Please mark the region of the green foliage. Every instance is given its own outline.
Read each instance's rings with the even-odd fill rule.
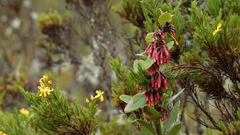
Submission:
[[[148,105],[145,105],[143,109],[143,111],[144,115],[150,119],[151,120],[158,120],[162,117],[161,116],[158,111],[157,111],[152,107]]]
[[[132,96],[126,95],[121,95],[119,98],[126,103],[129,103],[132,98]]]
[[[154,135],[156,135],[156,132],[154,128],[152,128],[154,127],[150,125],[150,124],[143,120],[138,119],[138,120],[135,121],[138,123],[146,130],[150,133]]]
[[[233,121],[232,121],[228,123],[221,121],[220,122],[219,126],[221,130],[221,133],[225,135],[234,135],[239,133],[240,131],[239,126],[240,122],[239,120],[235,120]],[[238,107],[237,115],[240,116],[240,110]]]
[[[185,89],[182,90],[173,96],[168,99],[168,100],[163,98],[162,102],[163,100],[163,102],[162,106],[165,107],[166,107],[171,103],[178,97],[180,96],[180,95],[184,90]],[[167,96],[166,93],[165,96]]]
[[[141,92],[143,93],[139,93],[133,96],[129,102],[126,106],[124,110],[125,113],[128,113],[136,110],[143,106],[147,102],[144,96],[145,92]]]
[[[57,10],[53,10],[55,11],[53,13],[51,9],[48,14],[43,13],[39,15],[41,16],[38,17],[37,26],[41,29],[46,28],[52,26],[52,25],[59,26],[59,27],[62,26],[62,17],[58,14]]]
[[[121,63],[121,59],[119,56],[117,60],[111,58],[110,65],[112,69],[115,73],[118,80],[116,83],[113,79],[112,88],[112,93],[113,91],[112,97],[113,95],[112,101],[113,105],[117,106],[121,106],[122,110],[125,106],[125,103],[124,103],[118,98],[122,95],[130,95],[132,96],[136,94],[137,93],[136,86],[135,82],[134,82],[132,77],[131,77],[129,72],[126,66],[123,66]]]
[[[117,117],[111,120],[111,121],[106,123],[100,122],[99,127],[99,131],[100,129],[101,134],[106,135],[122,135],[123,133],[127,135],[132,135],[133,133],[133,127],[126,122],[126,119],[121,119],[123,120],[119,119],[122,117]]]
[[[158,20],[161,25],[165,25],[167,21],[168,23],[169,21],[169,24],[172,19],[172,17],[170,13],[166,12],[160,15]]]
[[[166,120],[164,124],[162,132],[163,130],[164,133],[168,133],[171,129],[173,127],[176,125],[180,126],[178,125],[179,123],[179,121],[177,121],[175,122],[176,119],[178,115],[178,108],[180,105],[180,101],[179,101],[173,106],[175,107],[171,110],[170,114],[170,118]],[[178,131],[180,131],[179,129]]]
[[[116,12],[122,17],[126,19],[136,26],[140,28],[144,28],[143,21],[145,20],[144,17],[142,9],[140,6],[140,1],[142,0],[122,0],[121,6],[122,4],[122,9],[118,10],[119,9],[114,8],[115,12]]]
[[[133,68],[135,72],[136,72],[140,71],[138,70],[138,66],[139,66],[143,69],[145,69],[145,70],[149,68],[153,65],[154,61],[152,58],[146,57],[148,58],[144,61],[145,60],[135,60],[133,64]]]
[[[152,32],[156,30],[157,28],[158,30],[158,24],[159,26],[158,21],[159,15],[161,14],[159,9],[155,6],[158,6],[155,4],[155,0],[150,0],[148,1],[143,1],[139,2],[141,3],[141,5],[145,19],[144,24],[147,29],[147,32]]]
[[[34,119],[33,115],[30,115],[18,114],[17,110],[15,108],[15,114],[10,113],[6,112],[0,112],[1,119],[0,120],[0,131],[2,131],[7,134],[16,135],[28,134],[31,135],[43,134],[43,132],[35,126],[32,123],[33,119]],[[48,132],[52,134],[54,133]],[[36,131],[37,130],[39,131]]]
[[[97,108],[96,101],[95,99],[91,102],[87,104],[87,107],[84,107],[79,104],[78,104],[76,100],[72,103],[69,104],[67,101],[67,97],[65,95],[61,94],[58,88],[59,87],[53,87],[53,91],[48,95],[38,96],[42,93],[41,89],[37,94],[25,92],[23,88],[21,88],[21,91],[25,98],[31,106],[30,108],[34,114],[34,118],[33,123],[36,125],[48,135],[48,131],[51,131],[57,133],[67,133],[84,134],[88,134],[92,132],[94,130],[96,123],[94,116],[96,114]],[[46,88],[51,87],[48,80],[44,80],[49,83],[47,83],[43,82],[46,87],[45,89],[46,91]]]
[[[138,69],[137,71],[139,72],[136,72],[131,69],[129,69],[130,71],[130,73],[133,79],[136,83],[137,85],[138,83],[140,87],[144,89],[147,89],[150,84],[150,75],[146,72],[147,71],[143,69],[140,65],[140,63],[137,69]]]

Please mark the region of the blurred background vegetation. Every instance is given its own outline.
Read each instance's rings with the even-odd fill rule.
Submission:
[[[114,73],[111,69],[109,63],[109,57],[117,58],[118,54],[123,59],[122,63],[132,68],[132,63],[137,57],[135,54],[143,52],[146,45],[144,38],[146,34],[146,30],[141,22],[145,20],[140,10],[136,7],[132,9],[129,5],[139,5],[139,0],[128,2],[121,4],[122,0],[99,0],[97,1],[91,0],[0,0],[0,110],[13,112],[15,106],[18,110],[29,107],[23,96],[19,91],[18,86],[22,86],[25,90],[37,93],[38,80],[45,74],[55,81],[56,83],[68,98],[68,102],[72,102],[75,97],[80,104],[85,102],[85,98],[95,94],[95,90],[101,89],[105,92],[104,97],[105,101],[100,104],[101,119],[103,122],[98,125],[102,133],[109,134],[119,134],[123,131],[127,134],[132,134],[133,132],[125,120],[118,108],[114,107],[111,102],[112,99],[111,86],[112,79],[116,80]],[[183,106],[184,110],[180,110],[184,116],[180,116],[185,126],[181,134],[206,134],[207,129],[190,118],[196,116],[199,112],[192,104],[185,102]],[[178,34],[179,36],[177,39],[183,48],[190,44],[193,39],[193,30],[183,23],[185,35]],[[191,0],[184,0],[181,6],[182,18],[186,19],[186,14],[190,14]],[[175,46],[176,52],[171,53],[173,58],[176,62],[184,51]],[[168,3],[174,7],[178,5],[178,1],[172,0],[163,0],[162,2]],[[197,6],[203,9],[206,8],[206,2],[200,0]],[[219,114],[217,109],[211,108],[211,114]],[[219,115],[213,115],[213,119],[219,119]],[[125,11],[132,11],[131,16]],[[123,124],[123,126],[116,125],[116,123]],[[211,130],[216,135],[217,131]]]

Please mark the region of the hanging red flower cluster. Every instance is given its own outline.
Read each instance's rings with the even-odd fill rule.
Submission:
[[[168,64],[170,60],[170,55],[169,50],[164,40],[165,36],[164,32],[168,32],[171,35],[175,35],[176,30],[175,30],[173,25],[169,25],[169,23],[165,23],[167,24],[163,27],[163,30],[158,30],[154,32],[153,32],[152,36],[154,39],[154,41],[151,41],[145,51],[146,52],[148,53],[148,57],[152,58],[154,62],[151,67],[147,69],[147,73],[151,75],[150,86],[145,91],[145,92],[144,96],[147,100],[147,104],[151,106],[158,105],[159,105],[158,111],[160,112],[162,117],[162,121],[166,120],[163,117],[165,113],[168,119],[169,118],[169,114],[167,110],[164,108],[162,106],[163,93],[161,89],[165,90],[168,89],[168,79],[166,75],[163,72],[159,71],[159,66],[166,64]],[[144,90],[139,87],[139,85],[137,85],[137,91],[140,92],[144,91]],[[147,122],[148,121],[150,119],[146,118]]]

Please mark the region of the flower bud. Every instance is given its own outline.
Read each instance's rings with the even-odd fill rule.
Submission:
[[[163,52],[161,52],[160,55],[160,65],[162,65],[163,61]]]
[[[163,81],[163,85],[164,83],[163,88],[164,90],[168,89],[168,79],[166,77]]]
[[[163,39],[161,42],[161,45],[165,45],[166,43]]]
[[[169,120],[170,116],[168,110],[166,113],[166,116]]]
[[[164,123],[165,120],[163,115],[160,117],[162,118],[161,119]]]
[[[153,94],[151,92],[150,97],[150,101],[153,101]]]
[[[152,75],[151,78],[151,85],[154,89],[155,84],[154,79],[154,75]]]
[[[161,74],[159,74],[158,77],[157,81],[158,85],[158,88],[162,87],[161,86],[161,80],[162,82],[161,78]]]

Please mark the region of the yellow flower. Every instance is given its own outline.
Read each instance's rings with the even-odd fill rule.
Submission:
[[[89,101],[86,97],[86,102],[88,105]]]
[[[21,110],[20,108],[20,113],[21,113],[27,116],[29,115],[29,111],[23,108]],[[1,134],[0,133],[0,135],[1,135]]]
[[[219,23],[216,30],[213,32],[213,36],[218,32],[223,29],[220,29],[221,25],[221,23]]]
[[[0,135],[8,135],[6,134],[1,131],[0,130]]]
[[[43,80],[46,81],[47,80],[47,76],[45,75],[43,75]]]
[[[95,99],[91,94],[91,100],[94,100]]]
[[[99,90],[96,91],[97,95],[96,94],[95,98],[99,98],[100,97],[101,102],[104,100],[102,94],[103,96],[104,92],[102,92]]]
[[[47,87],[38,87],[38,88],[40,91],[41,92],[40,95],[41,97],[43,95],[45,98],[48,94],[49,96],[51,92],[52,92],[54,91],[49,89],[51,88]]]

